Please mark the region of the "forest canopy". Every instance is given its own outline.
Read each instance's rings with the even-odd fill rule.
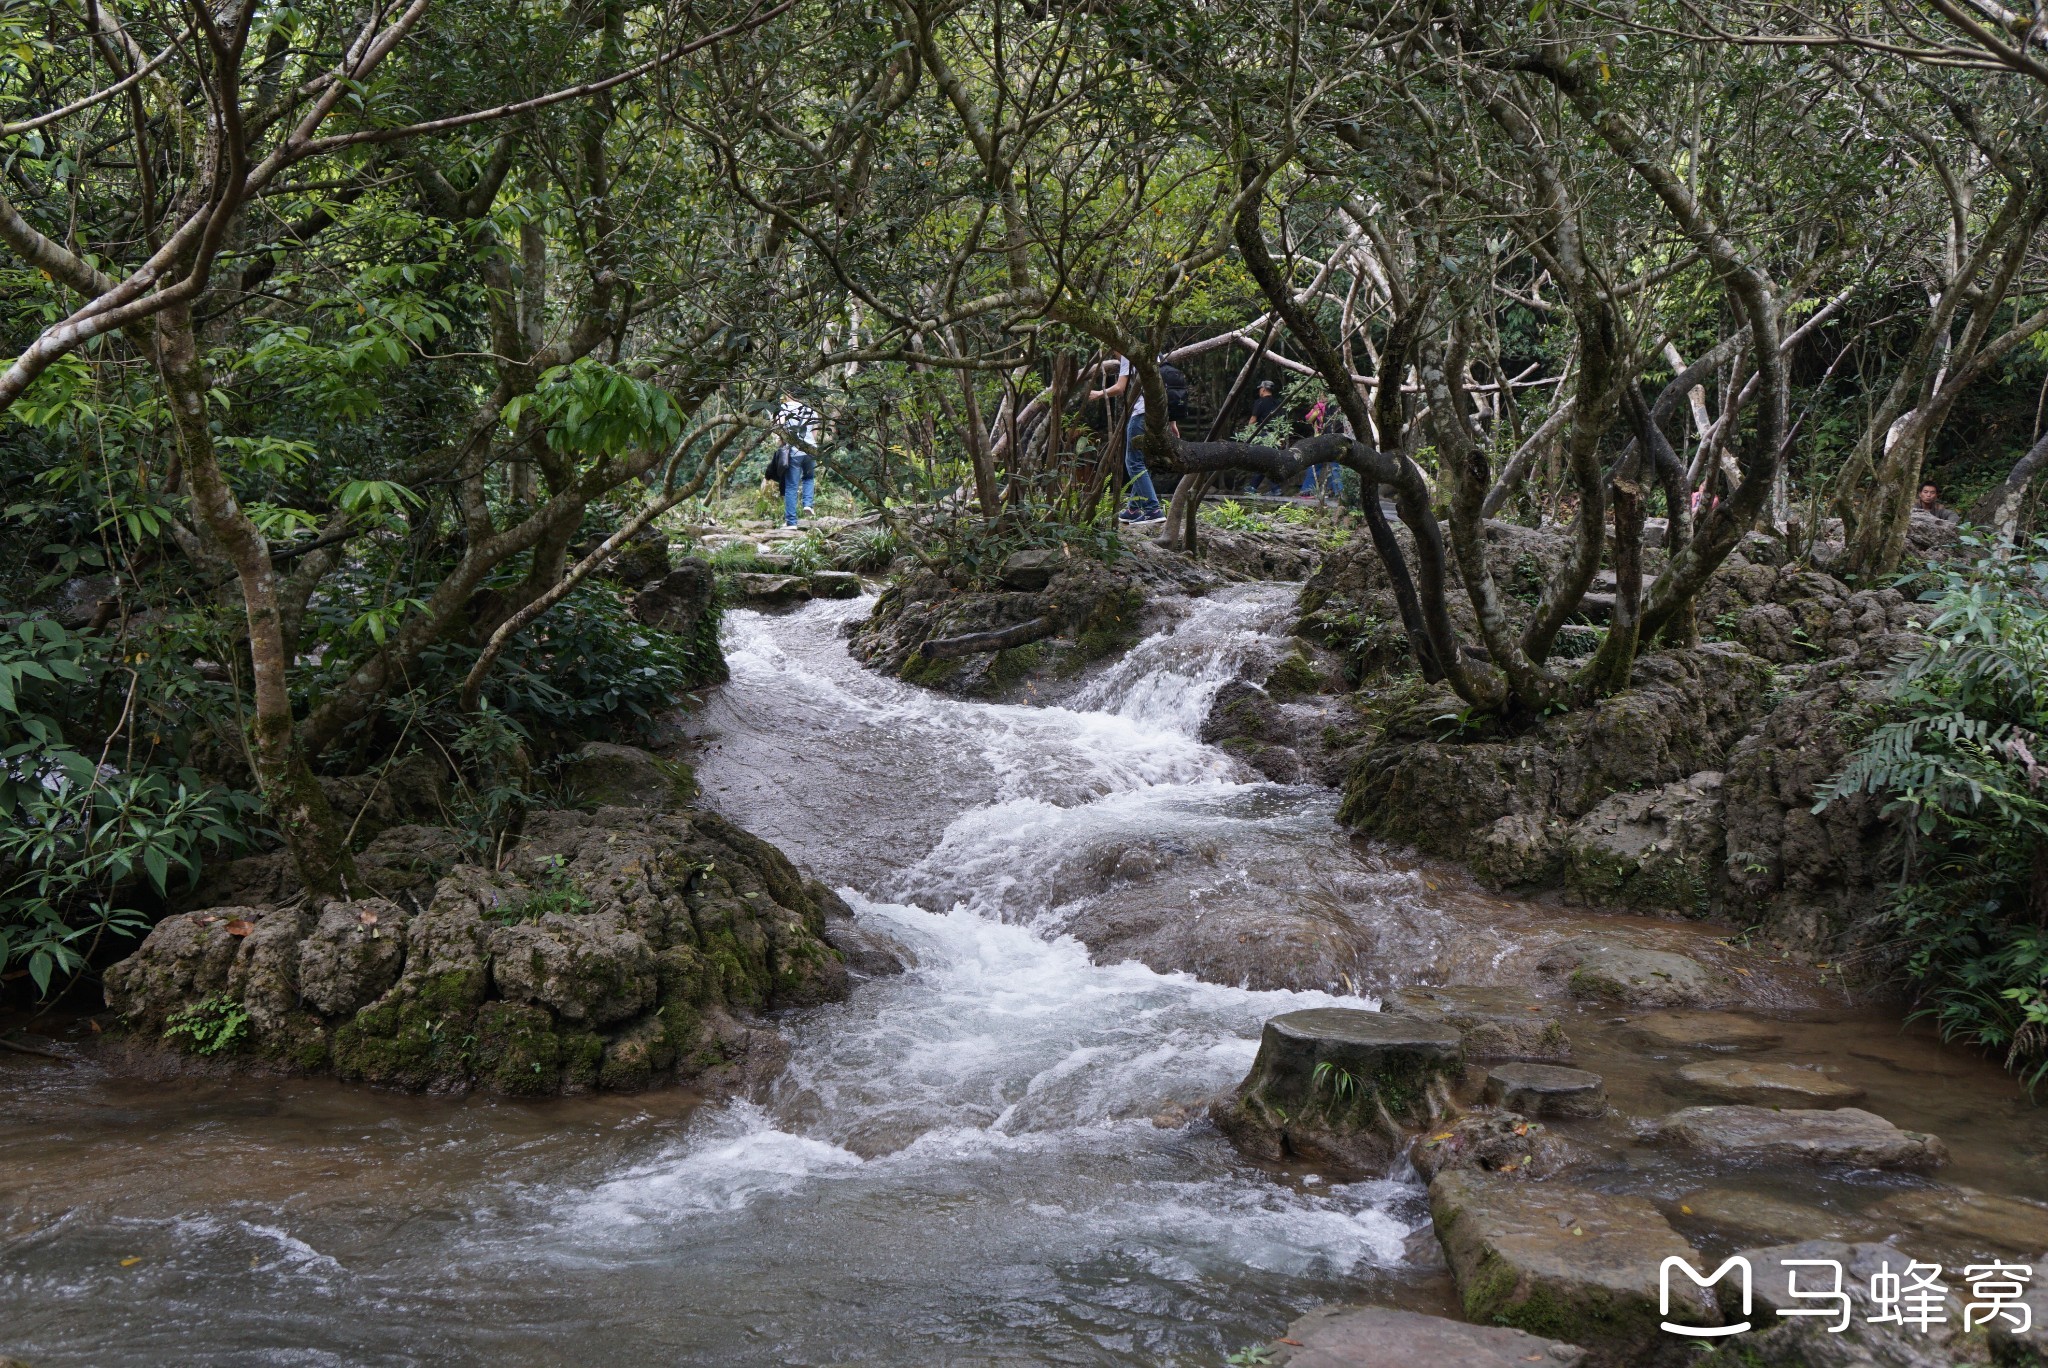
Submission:
[[[1897,575],[1923,484],[1998,540],[2035,529],[2048,375],[2048,16],[1981,0],[1875,3],[1196,4],[894,3],[158,3],[17,0],[0,11],[0,383],[2,800],[34,885],[0,958],[33,957],[44,981],[125,925],[105,889],[143,878],[159,893],[260,809],[316,892],[350,883],[349,823],[320,785],[430,738],[489,812],[550,745],[618,709],[645,709],[712,674],[716,643],[658,639],[592,587],[608,561],[664,516],[750,485],[776,444],[796,440],[865,508],[946,505],[974,523],[1101,526],[1116,512],[1127,406],[1176,409],[1164,363],[1195,377],[1195,415],[1134,437],[1154,471],[1183,475],[1163,536],[1192,546],[1202,491],[1232,472],[1292,480],[1313,464],[1346,468],[1418,668],[1484,714],[1569,710],[1624,686],[1640,650],[1691,640],[1702,586],[1748,536],[1804,541],[1838,517],[1852,583]],[[1572,547],[1527,614],[1511,615],[1479,549],[1489,518],[1564,525]],[[1246,423],[1255,376],[1330,402],[1345,421],[1308,437]],[[1560,632],[1607,572],[1615,601],[1596,652],[1563,652]],[[1641,573],[1651,519],[1666,555]],[[1134,383],[1098,402],[1124,356]]]

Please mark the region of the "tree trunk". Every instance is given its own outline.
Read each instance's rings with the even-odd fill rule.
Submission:
[[[343,828],[314,777],[296,733],[290,701],[284,619],[280,610],[279,585],[266,539],[238,503],[218,463],[207,414],[208,383],[188,307],[181,303],[165,309],[157,318],[157,360],[180,441],[185,477],[195,511],[234,566],[244,602],[252,670],[253,713],[248,744],[249,761],[259,788],[308,890],[317,895],[346,895],[355,873]]]
[[[2014,467],[2005,482],[1980,498],[1967,515],[1969,521],[1993,532],[2000,542],[2017,539],[2020,514],[2030,483],[2048,461],[2048,433],[2044,433]]]

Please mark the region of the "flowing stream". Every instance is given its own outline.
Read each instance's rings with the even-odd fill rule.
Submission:
[[[1263,1018],[1301,1006],[1372,1003],[1372,990],[1412,979],[1486,981],[1560,925],[1560,913],[1495,899],[1386,860],[1340,835],[1329,792],[1252,783],[1196,733],[1216,689],[1285,638],[1292,588],[1260,585],[1212,595],[1058,708],[951,701],[866,672],[847,656],[839,628],[869,605],[818,603],[781,618],[735,612],[726,633],[734,680],[707,700],[700,773],[709,801],[845,892],[861,919],[906,948],[914,968],[859,984],[849,1001],[788,1019],[790,1068],[765,1098],[705,1108],[680,1091],[529,1102],[380,1095],[316,1080],[147,1083],[0,1054],[0,1348],[37,1364],[999,1364],[1217,1363],[1320,1301],[1374,1295],[1441,1307],[1441,1281],[1403,1255],[1426,1216],[1420,1187],[1395,1181],[1337,1185],[1253,1168],[1185,1110],[1243,1076]],[[1092,956],[1067,930],[1080,917],[1259,909],[1324,905],[1345,939],[1326,991],[1253,991]],[[1965,1177],[1982,1182],[2022,1140],[2040,1168],[2041,1127],[2014,1114],[2008,1083],[1915,1040],[1902,1056],[1861,1018],[1838,1016],[1810,1031],[1895,1072],[1896,1120],[1999,1116],[1988,1153],[1958,1152]],[[1657,1109],[1658,1069],[1640,1062],[1615,1066],[1609,1085],[1624,1110]],[[1150,881],[1120,878],[1133,849],[1169,867]],[[1625,1181],[1694,1183],[1639,1165]],[[1602,1027],[1572,1028],[1598,1060]]]

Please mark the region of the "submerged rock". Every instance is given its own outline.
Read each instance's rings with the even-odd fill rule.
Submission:
[[[1694,1258],[1692,1249],[1645,1198],[1600,1193],[1559,1183],[1532,1183],[1462,1169],[1440,1175],[1430,1186],[1431,1218],[1450,1265],[1465,1315],[1475,1323],[1504,1325],[1586,1346],[1594,1364],[1631,1365],[1649,1361],[1676,1341],[1658,1327],[1663,1320],[1710,1327],[1721,1323],[1720,1312],[1706,1292],[1678,1278],[1668,1312],[1660,1308],[1659,1270],[1665,1257]]]
[[[1901,1129],[1875,1114],[1855,1108],[1778,1110],[1746,1105],[1691,1107],[1666,1117],[1649,1131],[1646,1138],[1689,1148],[1715,1159],[1745,1161],[1796,1161],[1904,1171],[1929,1171],[1947,1163],[1947,1147],[1937,1136]]]
[[[1540,1064],[1520,1063],[1498,1066],[1489,1071],[1482,1096],[1484,1102],[1532,1117],[1596,1118],[1605,1114],[1607,1103],[1602,1078],[1597,1074],[1577,1069]]]
[[[1585,1362],[1586,1352],[1576,1346],[1502,1327],[1476,1325],[1385,1307],[1319,1307],[1290,1324],[1285,1339],[1271,1346],[1266,1363],[1287,1368],[1523,1368],[1532,1363],[1568,1368]]]
[[[1626,1007],[1696,1006],[1716,1000],[1722,995],[1722,985],[1711,971],[1689,956],[1588,937],[1577,937],[1561,943],[1545,955],[1538,968],[1562,979],[1574,997]]]
[[[1510,986],[1451,986],[1445,987],[1403,987],[1386,996],[1386,1010],[1450,1025],[1461,1033],[1464,1055],[1469,1059],[1561,1060],[1571,1058],[1571,1043],[1555,1010],[1528,990]]]
[[[635,1088],[678,1077],[759,1077],[779,1057],[778,1037],[747,1024],[754,1014],[845,995],[848,970],[829,940],[852,916],[836,895],[802,876],[772,847],[711,813],[611,807],[594,812],[533,812],[506,871],[460,866],[441,879],[425,909],[409,916],[385,899],[330,903],[318,912],[235,907],[169,918],[106,977],[108,1000],[130,1031],[154,1039],[178,1012],[242,1010],[248,1018],[218,1056],[239,1064],[295,1072],[331,1071],[342,1078],[413,1090],[459,1090],[480,1084],[510,1094],[539,1095],[596,1087]]]
[[[1708,1188],[1686,1194],[1679,1200],[1678,1219],[1751,1240],[1757,1238],[1795,1240],[1804,1238],[1857,1239],[1884,1234],[1871,1219],[1751,1190],[1734,1188]]]
[[[1759,1049],[1778,1044],[1784,1039],[1783,1031],[1777,1025],[1725,1012],[1681,1011],[1649,1012],[1628,1022],[1628,1033],[1652,1045],[1728,1050]]]
[[[1692,1063],[1681,1068],[1677,1076],[1686,1084],[1735,1101],[1771,1106],[1798,1105],[1837,1106],[1859,1101],[1865,1090],[1832,1078],[1818,1068],[1782,1063],[1759,1063],[1734,1060],[1715,1060]]]
[[[1948,1248],[1977,1256],[1992,1254],[2031,1255],[2048,1248],[2048,1206],[2006,1195],[1987,1193],[1970,1188],[1941,1185],[1896,1193],[1875,1204],[1868,1213],[1871,1219],[1891,1229],[1902,1228],[1920,1233]]]
[[[1317,1008],[1285,1014],[1267,1021],[1254,1067],[1232,1097],[1216,1104],[1215,1123],[1246,1153],[1269,1162],[1298,1157],[1343,1172],[1363,1174],[1383,1170],[1404,1144],[1403,1131],[1422,1127],[1442,1111],[1447,1079],[1455,1076],[1461,1065],[1458,1033],[1442,1025],[1390,1014],[1340,1008]]]

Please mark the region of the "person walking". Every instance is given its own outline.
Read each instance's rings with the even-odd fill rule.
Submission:
[[[785,527],[798,526],[799,514],[815,517],[816,464],[813,449],[817,441],[818,421],[814,412],[793,398],[786,398],[778,414],[777,425],[786,437],[801,440],[803,446],[787,440],[779,445],[769,464],[766,477],[778,484],[784,503]]]
[[[1126,507],[1118,516],[1120,522],[1130,525],[1145,525],[1163,521],[1164,515],[1155,486],[1138,443],[1146,428],[1145,398],[1141,389],[1137,393],[1126,425],[1124,455],[1129,495]],[[1187,389],[1185,379],[1180,370],[1162,357],[1159,361],[1162,379],[1168,388],[1169,410],[1167,429],[1175,438],[1180,436],[1175,410],[1185,406]],[[1132,390],[1134,370],[1128,358],[1120,356],[1118,376],[1112,386],[1089,393],[1090,401],[1115,399]]]

